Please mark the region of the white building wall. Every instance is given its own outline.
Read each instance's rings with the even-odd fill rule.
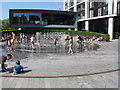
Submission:
[[[70,4],[70,0],[68,0],[68,10],[69,12]]]
[[[85,0],[85,18],[88,18],[89,16],[89,0]]]
[[[65,6],[66,0],[63,0],[63,9],[65,12]]]
[[[88,31],[89,31],[89,21],[85,21],[85,30]]]
[[[110,39],[113,39],[113,35],[114,23],[114,17],[117,16],[117,1],[119,0],[108,0],[108,15],[106,15],[108,18],[108,34],[110,34]],[[87,30],[88,32],[89,28],[89,18],[90,20],[89,15],[89,0],[84,0],[85,4],[85,19],[78,20],[78,21],[82,21],[80,20],[85,21],[85,30]],[[74,12],[77,12],[77,0],[74,0]],[[97,17],[93,17],[90,19],[94,18],[99,19],[97,18],[102,18],[103,17],[104,18],[106,16],[101,16]],[[69,2],[68,4],[68,12],[69,10]],[[83,2],[83,0],[78,0],[81,1]],[[70,2],[70,0],[67,1]]]
[[[113,31],[114,25],[113,27],[114,22],[113,24],[114,21],[113,18],[109,18],[108,23],[108,34],[110,35],[110,39],[113,39]]]
[[[77,12],[77,6],[76,3],[77,5],[77,0],[74,0],[74,12]]]
[[[89,0],[85,0],[85,18],[89,18]],[[89,21],[85,21],[85,30],[88,31],[89,31]]]
[[[113,11],[113,0],[108,0],[108,15],[111,15]]]
[[[108,21],[108,34],[110,35],[110,39],[114,38],[113,37],[113,18],[109,18]],[[108,3],[108,15],[114,14],[113,13],[113,7],[114,3],[113,5],[113,0],[109,0]]]
[[[117,14],[117,1],[119,0],[114,0],[114,8],[113,6],[114,10],[114,14]]]

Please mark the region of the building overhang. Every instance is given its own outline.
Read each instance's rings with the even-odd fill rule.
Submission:
[[[58,14],[67,14],[71,15],[78,14],[76,12],[72,12],[59,10],[49,10],[35,9],[9,9],[9,12],[14,13],[14,12],[17,13],[24,13],[22,12],[29,13],[31,12],[36,13],[50,13],[53,14],[51,13]]]
[[[37,25],[11,25],[11,27],[16,28],[64,28],[62,29],[67,28],[69,29],[70,27],[72,29],[76,27],[73,25],[43,25],[45,26]]]
[[[81,19],[79,19],[78,22],[83,21],[95,20],[96,19],[109,18],[116,17],[118,15],[116,14],[113,14],[109,15],[101,16],[89,18]]]

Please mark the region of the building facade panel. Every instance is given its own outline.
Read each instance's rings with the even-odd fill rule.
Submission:
[[[78,27],[77,30],[83,30],[96,32],[110,34],[110,39],[111,39],[115,38],[115,34],[116,32],[120,33],[120,28],[117,22],[117,26],[116,24],[113,24],[120,20],[120,18],[118,18],[120,15],[120,1],[118,0],[77,0],[77,2],[75,5],[75,2],[72,8],[75,8],[75,6],[77,7],[77,11],[73,11],[78,13],[78,19],[77,17],[78,25],[77,23]],[[69,11],[69,6],[68,9],[65,9]],[[67,1],[68,3],[71,1]]]

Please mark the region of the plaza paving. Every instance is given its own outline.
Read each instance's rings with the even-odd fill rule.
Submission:
[[[117,70],[118,68],[118,40],[114,40],[110,42],[93,42],[91,43],[96,43],[100,45],[100,48],[96,50],[92,51],[86,51],[83,53],[76,53],[72,55],[64,54],[43,54],[45,55],[38,53],[29,53],[18,51],[16,54],[24,58],[20,58],[21,62],[24,67],[26,71],[25,73],[16,75],[12,76],[14,75],[3,73],[4,74],[0,73],[0,74],[4,76],[3,78],[2,76],[2,87],[5,88],[118,88],[118,71],[113,71],[110,70]],[[9,66],[8,68],[10,68],[14,65],[15,61],[14,60],[12,61],[7,62]],[[112,71],[106,73],[102,73],[102,72],[110,71]],[[95,74],[93,75],[85,75],[87,74]],[[66,76],[64,77],[58,77],[60,76]],[[17,78],[20,76],[21,76],[21,78]],[[9,76],[10,77],[5,77],[5,76]],[[78,76],[73,76],[76,75]],[[30,77],[31,75],[31,79]]]

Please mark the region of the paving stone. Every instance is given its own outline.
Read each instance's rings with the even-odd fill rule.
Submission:
[[[70,75],[74,75],[87,74],[92,73],[101,72],[118,69],[118,41],[116,40],[114,40],[110,42],[90,42],[100,44],[100,48],[96,51],[87,51],[80,53],[76,53],[72,55],[64,54],[45,53],[43,54],[34,53],[30,53],[19,51],[12,53],[16,55],[16,58],[12,61],[7,61],[6,63],[11,67],[14,65],[16,60],[20,59],[20,60],[22,64],[28,72],[27,72],[23,74],[19,74],[22,76],[55,76]],[[116,71],[117,72],[112,72],[99,74],[86,76],[73,77],[59,78],[11,78],[3,77],[2,80],[2,86],[5,88],[64,88],[62,87],[67,88],[118,88],[118,72]],[[5,73],[3,73],[3,75],[8,75]],[[15,75],[15,76],[19,76],[20,75]],[[0,74],[1,76],[1,71]]]

